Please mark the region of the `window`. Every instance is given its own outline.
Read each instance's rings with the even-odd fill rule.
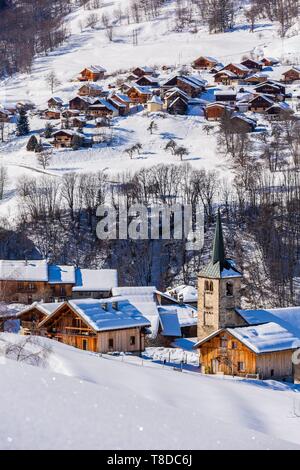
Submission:
[[[87,350],[87,341],[88,340],[84,339],[82,341],[82,348],[83,350]]]
[[[209,288],[210,292],[213,292],[213,283],[214,282],[210,281]]]
[[[109,338],[108,345],[110,350],[113,350],[114,346],[114,342],[113,338]]]
[[[236,341],[232,341],[231,344],[231,349],[233,349],[234,350],[238,348],[238,345]]]
[[[245,366],[244,362],[238,362],[238,371],[241,372],[245,371]]]
[[[225,338],[221,338],[220,343],[220,347],[223,348],[227,348],[227,339]]]
[[[28,286],[28,290],[30,291],[34,291],[35,289],[35,285],[33,283],[29,283]]]
[[[272,378],[274,375],[274,369],[271,369],[270,374]]]
[[[130,346],[134,346],[136,344],[136,340],[135,336],[130,336]]]
[[[233,284],[228,282],[227,284],[226,282],[226,296],[231,297],[233,296]]]
[[[205,281],[205,291],[209,291],[209,282],[207,281]]]

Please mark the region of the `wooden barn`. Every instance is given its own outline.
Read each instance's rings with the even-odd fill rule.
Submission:
[[[90,81],[95,82],[101,79],[104,79],[104,74],[105,76],[106,71],[103,67],[95,65],[90,66],[84,69],[80,72],[80,76],[78,77],[79,81]]]
[[[262,379],[276,378],[277,379],[289,379],[293,377],[292,353],[300,346],[300,340],[290,332],[281,326],[275,323],[267,323],[261,325],[230,328],[224,328],[216,331],[196,343],[195,348],[199,349],[201,367],[203,373],[231,375],[245,377],[257,376]]]
[[[295,81],[296,81],[300,80],[300,67],[292,67],[292,68],[288,70],[282,74],[284,78],[285,79],[283,79],[285,83],[292,83]]]
[[[232,130],[237,133],[245,133],[254,132],[255,129],[257,124],[255,120],[247,117],[244,115],[239,113],[235,113],[230,119],[230,121],[232,125]]]
[[[118,351],[136,353],[144,350],[146,329],[150,327],[150,323],[128,300],[116,300],[112,298],[106,300],[86,299],[69,301],[64,303],[51,314],[41,321],[39,328],[40,333],[48,337],[72,346],[85,350],[103,353]]]
[[[211,69],[219,63],[219,61],[215,58],[208,56],[201,56],[195,60],[192,64],[192,67],[195,69],[206,70],[210,70]]]

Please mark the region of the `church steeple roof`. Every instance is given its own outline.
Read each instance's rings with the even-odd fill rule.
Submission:
[[[200,272],[199,276],[204,277],[217,279],[229,277],[240,277],[241,273],[236,269],[234,261],[226,258],[222,225],[220,210],[218,210],[216,222],[215,232],[212,253],[211,260],[207,266]]]

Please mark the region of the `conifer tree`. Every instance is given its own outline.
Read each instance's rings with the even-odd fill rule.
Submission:
[[[19,112],[19,113],[17,121],[17,131],[16,129],[17,136],[24,136],[29,134],[30,130],[28,118],[26,111],[24,108],[21,108]]]

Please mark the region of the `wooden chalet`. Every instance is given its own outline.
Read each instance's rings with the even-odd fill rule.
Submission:
[[[69,106],[70,110],[85,111],[89,108],[90,105],[94,103],[95,98],[86,97],[80,96],[76,96],[69,101]]]
[[[247,117],[241,113],[234,113],[230,119],[230,120],[232,127],[233,132],[238,133],[245,133],[254,132],[257,125],[257,122],[253,119]]]
[[[56,301],[60,301],[71,298],[105,298],[110,296],[112,289],[118,286],[117,271],[108,269],[85,269],[77,267],[64,265],[54,265],[48,264],[46,260],[0,260],[0,290],[4,301],[31,304],[36,301],[52,302]]]
[[[272,95],[277,101],[284,101],[286,92],[286,88],[282,83],[270,81],[267,81],[263,83],[258,85],[254,88],[254,92],[268,95]]]
[[[57,120],[61,118],[61,110],[59,109],[49,109],[44,112],[44,118],[48,120]]]
[[[127,300],[117,300],[112,298],[105,300],[89,299],[66,301],[51,314],[44,318],[39,325],[40,334],[80,349],[101,353],[105,353],[117,351],[139,353],[144,350],[146,329],[151,326],[149,320],[142,316],[141,312]]]
[[[164,92],[175,87],[178,88],[184,92],[190,97],[194,98],[198,96],[205,90],[206,82],[200,78],[192,76],[182,75],[176,75],[171,78],[165,82],[162,86]]]
[[[167,110],[169,114],[176,115],[184,115],[186,114],[188,109],[188,105],[186,101],[182,98],[180,97],[178,97],[176,98],[168,104]]]
[[[283,73],[283,81],[286,83],[292,83],[295,81],[296,81],[300,80],[300,67],[292,67],[292,68]]]
[[[95,82],[99,80],[104,78],[106,71],[103,67],[97,65],[93,65],[84,69],[80,72],[80,76],[78,77],[79,81],[90,81]]]
[[[219,71],[214,75],[214,80],[216,83],[220,83],[224,85],[230,85],[234,84],[238,82],[239,78],[236,74],[229,70],[225,70],[223,69]]]
[[[256,72],[261,71],[263,67],[263,64],[259,61],[254,60],[250,58],[247,58],[241,62],[241,66],[242,65],[246,67],[250,70]]]
[[[280,103],[275,103],[269,108],[265,111],[266,114],[270,120],[279,120],[277,121],[283,120],[292,116],[293,112],[293,111],[289,106],[288,104],[283,102],[278,102]]]
[[[215,58],[208,56],[201,56],[195,60],[192,64],[192,67],[195,69],[206,70],[210,70],[211,69],[219,63],[219,61]]]
[[[146,104],[148,100],[152,97],[152,92],[150,88],[148,87],[144,87],[137,85],[132,85],[128,90],[126,93],[130,100],[133,104]]]
[[[261,325],[221,329],[196,343],[195,348],[199,349],[201,367],[203,373],[228,375],[246,377],[255,377],[263,379],[279,379],[292,378],[293,374],[292,355],[295,349],[299,347],[300,341],[292,334],[284,328],[274,322]]]
[[[138,67],[133,70],[132,69],[132,73],[135,77],[139,77],[137,78],[144,76],[151,76],[155,75],[155,71],[152,67],[146,66],[142,67]]]
[[[216,102],[222,102],[230,104],[235,104],[237,96],[237,94],[235,90],[230,89],[228,90],[216,90],[214,94]]]
[[[129,97],[127,95],[119,93],[112,93],[108,99],[108,100],[114,107],[118,109],[119,113],[121,116],[128,115],[130,112],[130,107],[131,101]]]
[[[51,109],[58,109],[62,107],[63,105],[63,100],[59,97],[51,97],[48,101],[48,108]]]
[[[205,108],[204,114],[206,119],[212,121],[220,120],[226,113],[234,112],[233,111],[229,106],[224,103],[222,103],[214,102],[207,105]]]
[[[157,78],[147,75],[143,75],[136,80],[135,83],[140,86],[145,86],[154,88],[158,88],[159,86],[159,82],[157,79]]]
[[[81,146],[83,145],[84,139],[84,135],[80,133],[70,129],[62,129],[53,133],[52,136],[54,139],[52,143],[55,148],[71,148],[74,144],[75,138],[77,143]]]
[[[100,98],[88,107],[87,113],[90,117],[94,118],[103,117],[115,117],[119,115],[118,109],[114,106],[107,100]]]
[[[258,73],[254,73],[244,79],[244,81],[246,84],[253,85],[257,85],[266,82],[268,79],[268,75],[262,72],[256,72]]]
[[[47,303],[35,302],[17,314],[15,318],[20,321],[20,332],[22,335],[39,334],[39,329],[38,327],[41,322],[60,307],[63,302]]]
[[[164,105],[166,109],[167,109],[171,102],[172,103],[176,98],[180,98],[183,100],[187,103],[188,103],[190,99],[189,95],[180,89],[176,87],[166,90],[164,96]]]
[[[223,70],[228,70],[230,71],[240,79],[243,79],[247,77],[248,74],[249,76],[250,71],[246,66],[241,64],[235,63],[230,63],[223,68]]]
[[[80,110],[74,109],[67,109],[61,112],[62,119],[63,118],[68,119],[68,118],[72,118],[80,115]]]
[[[78,93],[79,96],[98,97],[104,96],[105,94],[103,90],[103,87],[99,85],[96,83],[91,82],[83,85],[79,88]]]
[[[266,67],[271,67],[275,65],[279,64],[279,60],[275,58],[269,57],[264,57],[259,61]]]
[[[269,97],[265,95],[257,95],[252,98],[249,102],[249,110],[253,112],[260,113],[264,113],[269,107],[273,105],[274,101]]]

